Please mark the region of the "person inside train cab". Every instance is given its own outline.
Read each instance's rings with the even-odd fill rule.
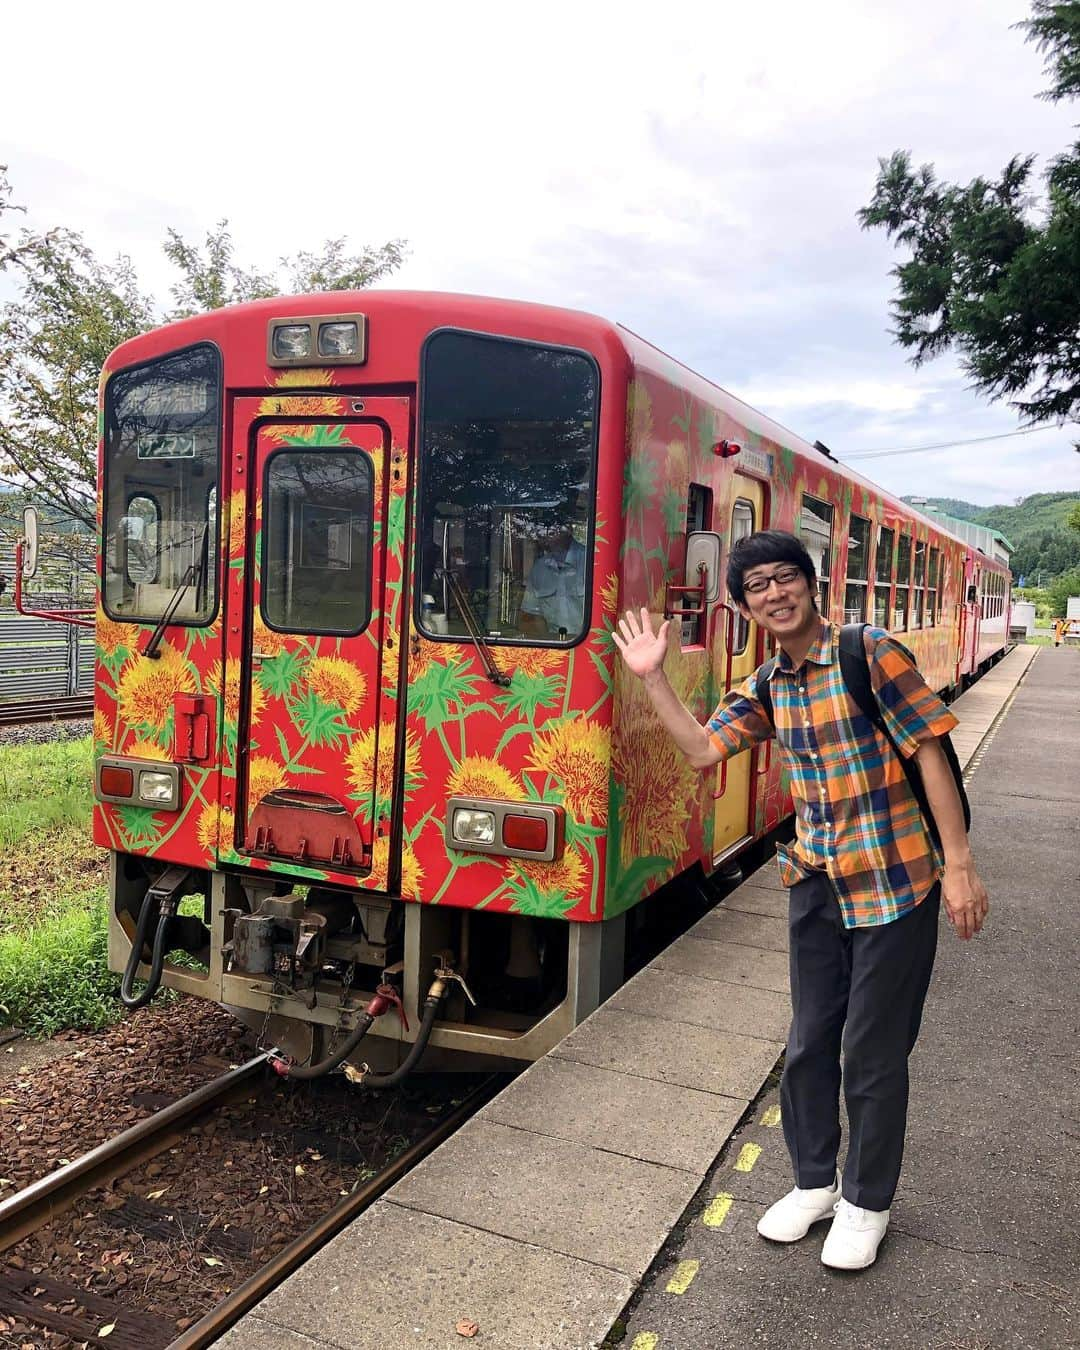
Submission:
[[[544,512],[537,524],[538,555],[529,570],[520,609],[520,627],[526,636],[555,639],[577,636],[581,631],[585,610],[586,549],[574,536],[572,513],[568,508]]]
[[[961,800],[940,740],[957,721],[923,679],[906,649],[881,628],[862,629],[870,682],[888,737],[862,714],[842,679],[838,628],[817,612],[815,568],[796,536],[771,530],[751,534],[731,547],[727,587],[745,620],[754,620],[781,648],[768,673],[772,720],[758,695],[757,672],[728,692],[704,727],[680,700],[664,676],[669,620],[655,632],[647,610],[626,613],[614,638],[628,669],[642,680],[661,721],[691,764],[705,771],[775,735],[782,749],[796,811],[795,844],[778,850],[782,880],[789,889],[789,952],[792,1018],[781,1085],[781,1116],[796,1186],[767,1210],[757,1225],[762,1237],[781,1243],[797,1241],[819,1220],[833,1219],[820,1259],[831,1268],[862,1269],[874,1261],[887,1225],[902,1161],[908,1096],[908,1057],[915,1043],[935,955],[940,905],[960,938],[971,938],[983,925],[989,902],[971,854]],[[936,846],[896,753],[915,760],[941,843]],[[842,1178],[838,1171],[840,1081],[847,1106],[850,1139]]]

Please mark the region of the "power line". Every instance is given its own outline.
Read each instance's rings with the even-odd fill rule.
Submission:
[[[1051,429],[1061,429],[1061,424],[1054,422],[1011,432],[913,447],[858,451],[842,455],[843,460],[872,458],[919,453],[972,444],[982,443],[1032,434]]]

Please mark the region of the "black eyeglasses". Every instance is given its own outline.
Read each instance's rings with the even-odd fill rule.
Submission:
[[[763,594],[774,581],[781,586],[789,585],[802,575],[801,569],[796,566],[786,566],[780,568],[775,572],[766,576],[758,575],[745,582],[743,588],[745,593],[754,594]]]

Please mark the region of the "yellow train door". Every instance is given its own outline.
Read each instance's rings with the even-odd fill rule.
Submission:
[[[715,864],[746,840],[751,833],[752,752],[748,751],[719,766],[714,793],[715,800],[713,853]],[[724,690],[740,683],[757,667],[758,627],[733,610],[722,615],[721,626],[726,621],[717,674]],[[739,539],[763,527],[764,490],[761,483],[742,474],[736,474],[734,494],[728,526],[728,550]]]

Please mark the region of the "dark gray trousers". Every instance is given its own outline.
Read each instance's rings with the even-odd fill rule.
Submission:
[[[848,1152],[843,1178],[842,1194],[852,1204],[879,1212],[891,1206],[902,1163],[908,1096],[908,1057],[917,1037],[937,945],[940,885],[936,885],[919,906],[901,918],[875,927],[844,929],[836,894],[824,873],[796,884],[789,892],[789,958],[793,1015],[781,1085],[782,1123],[799,1188],[827,1187],[833,1183],[840,1140],[839,1098],[843,1047],[843,1084],[849,1124]]]

